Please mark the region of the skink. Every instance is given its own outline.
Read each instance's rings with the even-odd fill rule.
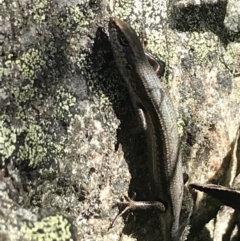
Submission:
[[[183,175],[180,148],[180,141],[174,109],[167,91],[161,85],[157,76],[148,61],[140,41],[134,29],[126,23],[117,18],[111,18],[109,24],[109,30],[110,40],[114,56],[118,69],[126,83],[132,102],[137,114],[139,115],[142,121],[142,125],[147,139],[148,151],[148,157],[149,169],[151,173],[151,186],[152,200],[160,201],[166,206],[166,211],[160,214],[160,224],[161,234],[160,241],[179,240],[181,235],[179,232],[179,221],[182,204],[183,194]]]

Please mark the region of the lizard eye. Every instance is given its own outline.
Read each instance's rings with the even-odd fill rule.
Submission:
[[[130,72],[132,69],[132,65],[128,64],[127,63],[126,67]]]
[[[120,36],[120,41],[121,45],[126,46],[128,46],[128,41],[125,36],[121,35],[123,36]]]

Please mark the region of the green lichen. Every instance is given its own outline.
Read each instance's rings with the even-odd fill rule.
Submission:
[[[63,87],[60,87],[56,92],[57,107],[56,108],[56,116],[57,114],[58,118],[62,118],[66,117],[71,118],[72,116],[72,112],[71,114],[70,108],[76,105],[76,98],[69,93],[65,91]]]
[[[45,20],[47,12],[48,12],[50,8],[50,3],[49,5],[50,1],[48,0],[36,0],[33,6],[34,6],[33,11],[34,15],[33,13],[33,18],[36,20]]]
[[[82,11],[83,6],[77,6],[75,7],[67,7],[65,10],[65,14],[56,19],[56,23],[59,28],[66,33],[67,33],[71,32],[73,28],[77,30],[78,32],[79,30],[83,31],[83,27],[85,27],[89,26],[89,25],[94,17],[93,18],[94,14],[93,12],[90,8],[87,15]]]
[[[72,241],[76,240],[76,229],[71,219],[63,215],[59,214],[48,216],[38,220],[36,215],[27,210],[20,207],[9,198],[9,193],[11,190],[6,182],[0,181],[1,190],[0,195],[0,240],[23,240],[28,241],[32,240],[39,241]]]
[[[78,28],[82,29],[80,28],[83,26],[87,26],[89,25],[91,20],[94,18],[94,13],[90,10],[92,9],[89,9],[88,14],[87,16],[83,14],[82,7],[81,9],[78,5],[78,7],[72,8],[70,8],[70,15],[71,15],[78,26]]]
[[[57,215],[55,216],[50,216],[42,219],[42,220],[35,222],[31,223],[29,222],[22,225],[20,231],[23,237],[27,239],[27,240],[48,241],[53,241],[51,240],[60,241],[73,241],[75,236],[71,222],[65,217],[61,215]]]
[[[43,61],[43,57],[41,53],[38,49],[36,49],[32,48],[34,49],[29,49],[28,52],[24,53],[17,61],[16,59],[16,64],[19,70],[24,77],[31,80],[36,76],[37,71],[41,70],[42,67],[47,64],[46,63],[44,59]]]
[[[45,63],[42,59],[40,52],[36,49],[31,49],[26,53],[24,54],[14,62],[10,60],[11,56],[7,56],[10,58],[5,63],[6,69],[13,69],[14,66],[17,66],[18,70],[22,75],[25,80],[23,85],[15,87],[11,90],[18,108],[15,114],[15,118],[11,121],[15,120],[16,124],[16,129],[13,122],[11,129],[2,125],[1,136],[1,153],[4,157],[4,159],[9,158],[15,149],[14,145],[18,136],[25,130],[27,134],[26,135],[24,144],[19,147],[19,151],[17,155],[21,160],[29,160],[30,164],[28,165],[34,166],[38,163],[46,156],[47,150],[45,147],[45,136],[39,125],[35,124],[35,120],[34,116],[26,114],[25,103],[33,98],[35,94],[35,91],[33,86],[34,82],[34,78],[36,75],[37,71],[39,71]],[[20,120],[25,120],[25,124],[21,123],[23,122]],[[21,128],[23,124],[24,128]]]
[[[132,2],[127,0],[128,1],[115,1],[114,7],[113,11],[114,10],[112,15],[115,16],[122,17],[120,18],[124,19],[129,16],[135,16],[133,15],[132,14],[133,3]]]
[[[13,93],[18,102],[25,102],[33,98],[35,91],[33,87],[34,81],[34,76],[35,78],[37,72],[46,64],[42,57],[42,56],[39,50],[35,49],[31,49],[26,53],[24,53],[21,57],[17,59],[15,63],[20,72],[26,81],[20,88],[18,87],[13,88]],[[9,65],[11,64],[8,60],[7,64]]]
[[[19,147],[19,158],[22,160],[29,160],[29,165],[31,166],[35,166],[44,159],[47,153],[46,142],[45,135],[40,126],[35,124],[30,124],[27,130],[27,136],[26,134],[24,145]]]

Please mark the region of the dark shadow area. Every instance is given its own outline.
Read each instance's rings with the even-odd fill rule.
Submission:
[[[187,31],[211,31],[216,34],[225,45],[231,42],[240,41],[240,31],[235,32],[229,29],[225,26],[224,21],[226,15],[227,1],[223,0],[217,0],[219,1],[209,4],[204,3],[199,5],[194,5],[190,4],[187,6],[182,6],[179,4],[173,5],[171,13],[171,21],[174,26],[171,27],[184,32]]]

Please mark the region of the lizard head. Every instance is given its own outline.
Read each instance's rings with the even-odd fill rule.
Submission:
[[[135,31],[130,25],[123,21],[115,17],[111,17],[109,23],[109,33],[112,47],[115,58],[119,67],[120,66],[123,68],[127,68],[131,69],[136,65],[136,61],[139,64],[142,60],[144,63],[148,61],[147,60],[141,43]]]

